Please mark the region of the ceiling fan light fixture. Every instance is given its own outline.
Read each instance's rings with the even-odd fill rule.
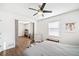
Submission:
[[[44,13],[41,11],[37,13],[39,14],[37,15],[42,15]]]

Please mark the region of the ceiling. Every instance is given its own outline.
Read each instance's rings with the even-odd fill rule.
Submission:
[[[48,10],[52,10],[52,13],[45,13],[43,18],[41,15],[39,15],[33,16],[34,13],[36,13],[36,11],[29,10],[28,8],[33,8],[38,9],[38,5],[41,5],[43,3],[0,3],[0,10],[4,11],[18,15],[23,16],[21,17],[26,17],[27,19],[34,20],[32,19],[37,20],[38,20],[49,17],[53,16],[64,13],[70,11],[77,9],[79,9],[79,4],[77,3],[47,3],[44,9]]]

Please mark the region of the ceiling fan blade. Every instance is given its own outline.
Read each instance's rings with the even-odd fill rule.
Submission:
[[[46,4],[47,3],[43,3],[40,9],[41,10],[43,10]]]
[[[38,10],[32,8],[28,8],[31,10],[38,11]]]
[[[52,11],[50,11],[44,10],[43,13],[52,13]]]
[[[39,13],[35,13],[33,16],[37,15]]]

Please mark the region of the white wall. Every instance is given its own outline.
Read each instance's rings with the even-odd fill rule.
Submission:
[[[24,36],[24,33],[25,27],[23,23],[18,23],[18,36]]]
[[[43,39],[46,39],[48,36],[48,23],[51,22],[56,21],[60,21],[60,35],[61,33],[60,38],[61,36],[60,42],[70,44],[74,44],[79,45],[79,10],[75,10],[75,11],[70,12],[59,15],[52,17],[44,19],[37,21],[36,25],[36,29],[35,33],[38,33],[39,35],[39,33],[43,35]],[[66,33],[65,27],[65,23],[69,23],[67,22],[75,22],[76,24],[76,31],[71,33],[67,32]]]
[[[0,51],[1,51],[12,48],[16,47],[15,46],[15,20],[12,15],[13,14],[9,14],[4,12],[0,12],[0,21],[1,19],[0,24],[0,34],[1,32],[0,39],[0,46],[1,44]]]

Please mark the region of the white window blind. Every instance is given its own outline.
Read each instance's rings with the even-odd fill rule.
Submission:
[[[59,21],[55,21],[55,22],[48,23],[48,34],[51,35],[55,36],[59,36]]]

